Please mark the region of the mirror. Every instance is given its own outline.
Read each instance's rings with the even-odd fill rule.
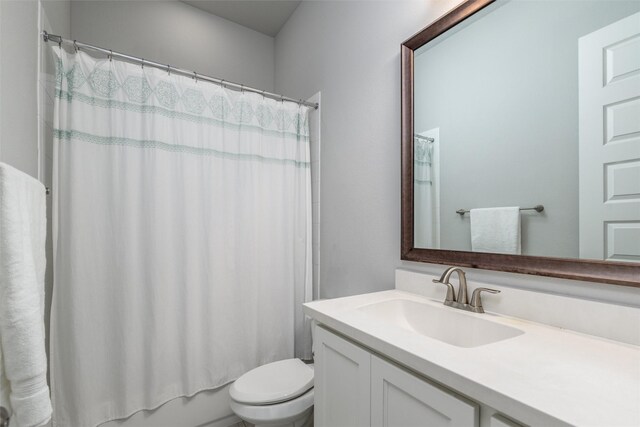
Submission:
[[[640,286],[640,78],[640,2],[633,0],[548,1],[544,0],[469,0],[402,44],[403,75],[403,259],[431,262],[460,263],[493,269],[585,279]],[[630,280],[615,281],[625,271]]]

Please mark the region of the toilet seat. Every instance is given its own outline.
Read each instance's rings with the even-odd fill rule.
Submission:
[[[230,405],[234,413],[242,419],[256,425],[269,425],[275,422],[284,424],[289,423],[299,418],[306,412],[311,411],[314,403],[314,389],[312,388],[302,395],[291,400],[275,404],[267,405],[250,405],[236,402],[231,398]]]
[[[288,359],[267,364],[256,368],[244,374],[233,383],[230,389],[231,399],[237,403],[249,405],[271,405],[289,401],[302,395],[313,388],[314,369],[299,359]]]

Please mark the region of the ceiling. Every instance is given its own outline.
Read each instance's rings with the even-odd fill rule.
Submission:
[[[202,10],[234,22],[262,33],[274,37],[280,30],[297,7],[303,0],[181,0],[184,2]]]

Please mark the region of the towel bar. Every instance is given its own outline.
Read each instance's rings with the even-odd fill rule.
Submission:
[[[536,212],[540,212],[544,211],[544,206],[542,205],[536,205],[536,206],[528,208],[520,208],[521,211],[526,210],[535,210]],[[456,211],[456,213],[462,216],[466,213],[469,213],[470,211],[471,210],[460,209]]]

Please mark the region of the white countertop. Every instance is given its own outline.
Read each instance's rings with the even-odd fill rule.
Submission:
[[[476,314],[457,310],[461,315],[476,316],[523,330],[524,334],[503,341],[472,348],[457,347],[375,319],[355,308],[394,299],[403,299],[440,306],[442,302],[404,291],[393,290],[329,300],[314,301],[304,305],[305,313],[320,323],[389,358],[478,402],[489,406],[523,423],[536,425],[640,426],[640,347],[600,338],[493,313]]]

